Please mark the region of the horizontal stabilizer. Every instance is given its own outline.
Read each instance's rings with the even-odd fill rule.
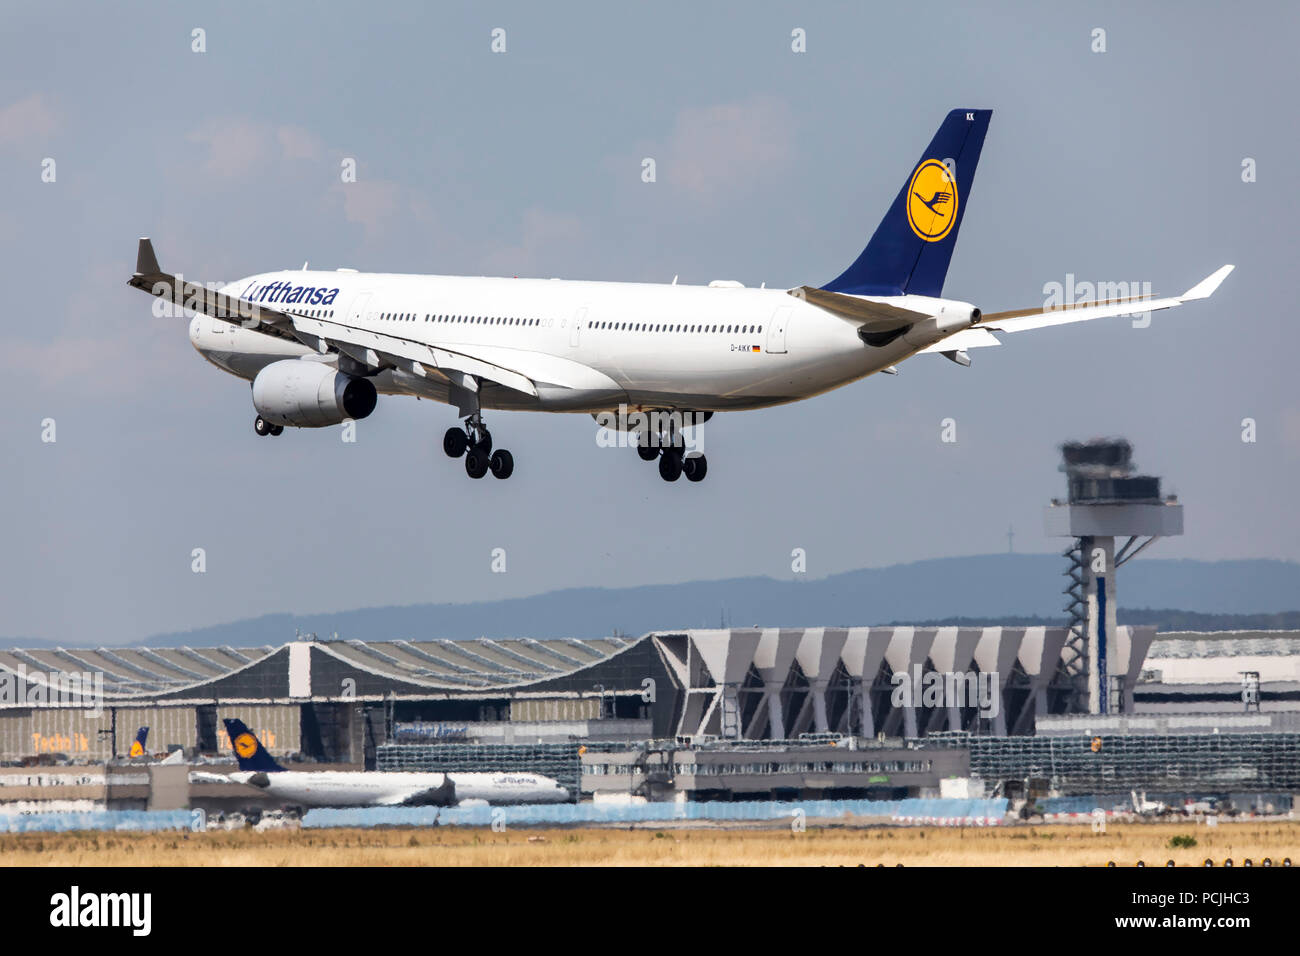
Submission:
[[[959,331],[921,350],[918,354],[939,353],[958,351],[963,351],[974,348],[998,346],[1002,344],[988,329],[980,328],[967,328]]]
[[[870,332],[885,332],[908,327],[930,316],[926,314],[862,298],[805,286],[788,291],[790,295],[803,299],[863,327]]]

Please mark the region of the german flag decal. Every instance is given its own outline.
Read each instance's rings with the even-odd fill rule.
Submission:
[[[760,346],[755,345],[751,347],[751,351],[757,353],[755,352],[760,352],[761,350]]]

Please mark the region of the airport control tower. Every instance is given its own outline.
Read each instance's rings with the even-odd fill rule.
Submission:
[[[1073,709],[1099,714],[1125,711],[1132,690],[1122,686],[1123,679],[1111,680],[1108,660],[1115,660],[1117,570],[1159,538],[1183,533],[1183,509],[1174,496],[1161,497],[1160,478],[1134,474],[1131,443],[1121,438],[1064,443],[1061,470],[1067,474],[1068,498],[1064,501],[1054,499],[1046,511],[1046,533],[1075,539],[1065,555],[1071,562],[1066,574],[1071,582],[1065,593],[1073,599],[1065,609],[1070,615],[1070,633],[1063,655],[1063,667],[1076,680],[1077,694]],[[1126,542],[1116,550],[1116,539],[1127,538]]]

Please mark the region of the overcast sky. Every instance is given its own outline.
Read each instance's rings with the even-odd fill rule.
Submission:
[[[1016,551],[1060,550],[1042,531],[1042,505],[1065,489],[1055,446],[1066,439],[1121,433],[1186,506],[1186,537],[1157,544],[1161,557],[1300,557],[1292,495],[1300,462],[1295,300],[1298,129],[1294,113],[1296,4],[649,4],[297,4],[6,4],[0,18],[0,240],[9,297],[0,337],[3,461],[0,635],[106,644],[273,611],[315,612],[383,604],[476,600],[570,587],[791,573],[791,549],[805,548],[809,576],[933,557],[1004,551],[1013,525]],[[1147,329],[1122,318],[1011,336],[963,369],[934,355],[810,401],[771,410],[717,416],[705,432],[711,470],[704,484],[666,484],[629,449],[598,449],[590,417],[496,412],[488,419],[497,443],[515,452],[514,478],[473,482],[439,448],[455,411],[426,401],[385,398],[348,445],[333,428],[258,439],[247,384],[208,365],[189,346],[185,320],[153,317],[149,298],[127,287],[138,235],[152,236],[164,269],[214,281],[310,262],[316,268],[704,283],[717,277],[780,287],[829,282],[857,255],[946,112],[959,106],[995,110],[945,291],[989,311],[1040,305],[1051,281],[1150,282],[1155,293],[1179,293],[1227,261],[1239,266],[1214,299],[1156,315]],[[343,159],[355,158],[359,182],[341,183]],[[942,419],[956,419],[957,442],[941,442]],[[657,182],[641,182],[644,157],[656,159]],[[505,548],[507,572],[492,573],[492,549]],[[192,573],[192,549],[206,550],[206,573]],[[1256,420],[1257,442],[1242,442],[1242,419]],[[1242,182],[1244,159],[1256,160],[1257,182]],[[491,52],[493,29],[505,30],[505,53]],[[794,29],[806,30],[806,53],[792,52]]]

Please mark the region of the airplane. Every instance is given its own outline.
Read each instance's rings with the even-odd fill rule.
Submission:
[[[477,804],[533,804],[566,802],[571,798],[568,790],[549,777],[527,772],[489,773],[293,771],[283,768],[265,749],[256,736],[241,720],[227,718],[224,722],[240,771],[229,774],[190,772],[192,783],[224,783],[232,781],[254,787],[290,805],[306,807],[417,806],[471,806]]]
[[[942,298],[944,281],[964,214],[992,110],[960,109],[949,112],[861,254],[839,275],[824,285],[753,289],[725,279],[698,286],[547,279],[404,275],[303,269],[260,273],[226,284],[203,285],[161,270],[150,239],[139,240],[136,269],[127,283],[193,313],[189,341],[208,362],[251,383],[257,435],[280,435],[286,427],[325,427],[365,418],[375,410],[379,395],[413,395],[454,406],[463,422],[443,435],[446,455],[463,459],[468,476],[508,479],[515,469],[511,452],[494,446],[483,410],[519,410],[588,414],[625,435],[665,481],[703,481],[709,464],[704,454],[686,449],[682,433],[720,412],[759,409],[810,398],[877,373],[897,374],[899,363],[917,354],[937,354],[969,367],[969,349],[1001,345],[998,335],[1112,316],[1151,312],[1210,297],[1234,267],[1225,265],[1178,297],[1135,296],[986,313],[971,302]]]
[[[1131,791],[1131,798],[1134,810],[1138,815],[1147,816],[1165,815],[1169,809],[1165,802],[1148,800],[1144,791],[1139,798],[1137,791]]]
[[[138,729],[136,737],[129,748],[128,757],[133,758],[138,758],[143,757],[147,754],[145,748],[149,731],[149,726],[142,726]]]
[[[149,757],[146,747],[147,740],[150,728],[146,725],[138,728],[137,734],[128,751],[127,758],[131,760],[136,760]],[[174,765],[184,763],[184,751],[177,748],[160,760],[147,760],[144,762],[162,765]]]

